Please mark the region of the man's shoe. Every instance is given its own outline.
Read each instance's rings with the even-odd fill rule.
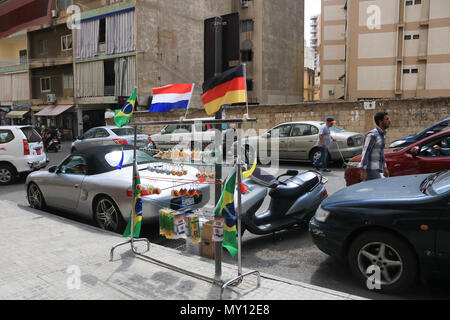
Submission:
[[[321,171],[326,172],[330,172],[332,171],[328,169],[324,169]]]

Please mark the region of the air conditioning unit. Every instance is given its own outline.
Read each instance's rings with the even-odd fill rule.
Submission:
[[[57,18],[58,14],[58,11],[56,10],[51,10],[51,14],[52,18]]]
[[[56,101],[56,94],[47,94],[47,103],[55,103]]]
[[[248,0],[241,0],[241,6],[245,8],[248,8]]]

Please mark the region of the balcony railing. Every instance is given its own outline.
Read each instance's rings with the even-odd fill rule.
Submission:
[[[115,94],[115,86],[113,85],[111,86],[104,86],[104,96],[114,96]]]

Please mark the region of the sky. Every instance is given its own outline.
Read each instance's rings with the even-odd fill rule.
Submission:
[[[305,41],[308,41],[309,44],[310,34],[310,17],[321,12],[321,0],[305,0],[305,27],[304,25],[305,31]]]

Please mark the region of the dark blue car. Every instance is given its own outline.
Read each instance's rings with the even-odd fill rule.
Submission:
[[[419,278],[426,279],[434,276],[450,278],[450,170],[431,174],[413,175],[366,181],[341,190],[325,199],[310,222],[309,229],[316,246],[325,253],[347,261],[351,270],[364,285],[371,289],[376,288],[386,292],[396,292],[404,290]]]
[[[395,140],[390,144],[389,148],[394,148],[405,147],[437,133],[450,128],[450,118],[446,118],[438,122],[416,134],[411,135],[400,138]]]

